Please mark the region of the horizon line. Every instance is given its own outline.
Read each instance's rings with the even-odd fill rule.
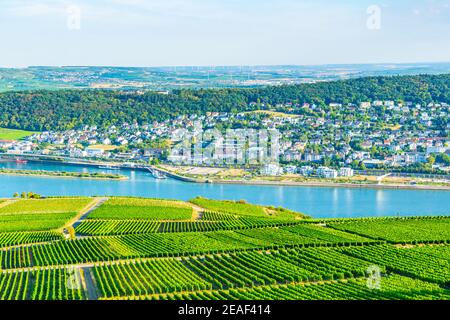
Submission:
[[[432,64],[450,64],[450,60],[446,61],[429,61],[407,62],[377,62],[355,63],[335,63],[313,64],[253,64],[244,65],[246,64],[236,65],[171,65],[137,66],[115,65],[89,65],[91,64],[83,65],[38,65],[16,66],[0,66],[0,69],[17,69],[40,68],[87,68],[91,67],[106,68],[161,68],[209,68],[228,68],[251,67],[317,67],[324,66],[322,67],[331,66],[365,66],[370,65],[374,66],[379,65],[409,65]]]

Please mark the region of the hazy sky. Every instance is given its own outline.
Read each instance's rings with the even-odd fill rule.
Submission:
[[[47,0],[0,0],[0,66],[65,65],[151,66],[196,65],[323,64],[352,63],[450,61],[450,0],[327,0],[77,0],[67,1]]]

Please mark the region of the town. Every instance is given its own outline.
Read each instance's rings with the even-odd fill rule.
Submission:
[[[231,142],[234,155],[239,148],[243,154],[255,153],[245,139],[245,130],[278,130],[278,155],[269,162],[260,162],[258,169],[261,175],[274,176],[286,174],[296,174],[326,178],[351,177],[355,170],[386,170],[408,173],[448,174],[450,163],[450,140],[449,105],[445,103],[415,104],[408,102],[384,101],[374,101],[357,104],[332,103],[319,105],[306,103],[297,105],[291,103],[279,104],[270,110],[262,103],[256,106],[259,111],[221,113],[212,111],[205,114],[182,115],[175,118],[146,124],[124,123],[103,128],[87,125],[82,128],[60,132],[48,131],[34,134],[20,141],[0,140],[0,151],[7,155],[36,155],[132,163],[171,164],[196,166],[255,168],[255,163],[231,161],[221,158],[204,157],[200,159],[192,154],[179,155],[176,151],[187,133],[195,133],[196,125],[200,124],[204,130],[213,129],[223,133],[231,129],[243,135],[242,140],[235,135],[232,140],[225,140],[228,148]],[[204,150],[214,142],[217,149],[217,140],[200,146]],[[256,143],[253,149],[260,148]]]

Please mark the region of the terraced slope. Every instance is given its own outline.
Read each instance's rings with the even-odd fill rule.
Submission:
[[[287,210],[277,209],[236,202],[226,202],[197,198],[191,203],[169,200],[119,197],[121,198],[60,198],[37,200],[6,201],[0,208],[0,299],[12,300],[147,299],[283,299],[291,300],[308,299],[450,299],[450,274],[450,218],[335,219],[327,221],[317,221]],[[66,228],[72,237],[61,232]]]

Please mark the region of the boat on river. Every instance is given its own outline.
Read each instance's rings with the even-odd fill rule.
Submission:
[[[158,170],[151,168],[147,168],[148,170],[155,179],[165,179],[168,177]]]
[[[114,170],[120,170],[120,167],[117,166],[107,165],[102,166],[104,165],[98,167],[99,169]]]
[[[19,164],[24,164],[28,163],[28,161],[23,159],[17,158],[16,157],[15,162]]]

